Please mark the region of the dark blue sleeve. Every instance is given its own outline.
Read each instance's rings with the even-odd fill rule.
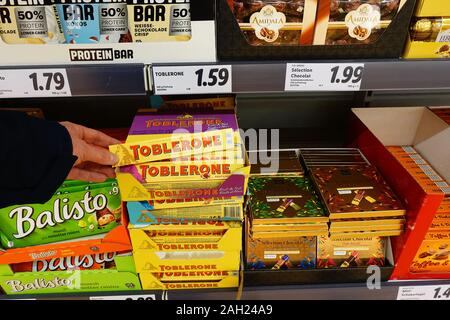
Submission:
[[[70,136],[66,129],[58,123],[30,117],[20,112],[0,111],[0,208],[16,204],[41,203],[48,201],[67,176],[76,160],[72,153],[72,144]]]

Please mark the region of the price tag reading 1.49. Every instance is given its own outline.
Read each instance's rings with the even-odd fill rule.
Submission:
[[[0,98],[40,97],[57,97],[72,96],[71,91],[66,70],[67,69],[13,69],[11,70],[0,70]]]
[[[155,94],[167,95],[172,94],[190,94],[213,93],[232,93],[232,69],[231,65],[209,65],[207,66],[157,66],[153,67],[153,81]]]
[[[296,63],[294,64],[287,64],[285,88],[286,91],[359,91],[360,89],[364,71],[364,64],[339,64],[317,63],[302,64]]]
[[[397,300],[450,300],[450,285],[433,285],[431,286],[419,286],[399,287],[398,295]]]

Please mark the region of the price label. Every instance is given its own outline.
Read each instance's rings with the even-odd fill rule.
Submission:
[[[450,285],[444,285],[440,286],[419,286],[399,287],[398,295],[397,296],[397,300],[450,300]]]
[[[153,67],[153,74],[154,92],[158,95],[181,94],[225,93],[232,93],[232,69],[231,65],[209,65],[207,66],[172,66],[166,67],[162,66],[158,67],[158,66]]]
[[[285,88],[285,91],[359,91],[363,77],[364,69],[364,64],[338,64],[316,63],[302,64],[294,63],[292,64],[287,64]]]
[[[45,97],[55,97],[72,96],[71,91],[66,70],[67,69],[31,69],[1,70],[0,68],[0,98]]]

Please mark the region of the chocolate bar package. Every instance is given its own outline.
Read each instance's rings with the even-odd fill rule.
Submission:
[[[444,121],[448,124],[450,125],[450,108],[446,107],[448,108],[431,108],[430,110],[436,114],[438,116]]]
[[[306,167],[321,166],[341,166],[360,165],[364,165],[369,164],[368,160],[363,156],[359,149],[347,148],[335,148],[331,149],[321,148],[313,148],[309,149],[300,149],[300,156]]]
[[[450,272],[450,230],[445,228],[441,229],[433,229],[428,231],[410,266],[410,271],[413,273],[442,272]]]
[[[401,216],[405,214],[405,209],[397,197],[378,172],[374,167],[370,165],[364,166],[334,167],[315,167],[311,168],[311,174],[313,179],[317,186],[323,200],[327,208],[331,220],[338,219],[366,218],[375,217]]]
[[[249,180],[249,193],[250,197],[249,204],[253,224],[271,224],[321,222],[327,222],[328,218],[317,196],[309,179],[305,177],[251,177]]]
[[[232,60],[237,61],[258,59],[258,57],[275,60],[315,58],[319,59],[354,58],[397,58],[401,56],[408,33],[408,28],[415,5],[415,0],[289,0],[282,1],[243,0],[218,0],[218,22],[217,26],[218,56],[221,61]]]
[[[13,272],[43,272],[56,271],[79,270],[88,270],[111,269],[116,269],[115,258],[117,254],[115,251],[110,253],[101,253],[89,255],[73,257],[54,258],[50,260],[37,260],[30,262],[11,265]]]
[[[450,42],[450,18],[444,17],[431,17],[429,18],[418,18],[414,20],[411,26],[411,39],[414,41],[441,42]]]
[[[278,237],[263,239],[254,239],[247,234],[246,249],[246,270],[253,270],[270,269],[275,270],[298,269],[313,269],[316,265],[316,237]]]
[[[314,40],[314,45],[337,45],[360,44],[368,44],[376,42],[383,33],[389,26],[392,21],[406,0],[324,0],[319,0],[318,19],[316,24]]]
[[[337,268],[362,267],[372,265],[385,266],[386,238],[380,237],[373,237],[361,236],[357,237],[347,236],[343,236],[338,238],[332,239],[328,237],[317,237],[317,268]]]
[[[317,4],[317,0],[288,0],[284,1],[270,0],[260,0],[256,1],[248,0],[228,0],[228,3],[237,21],[242,32],[249,44],[254,46],[271,45],[290,45],[309,44],[312,40],[315,17]]]
[[[50,201],[43,204],[15,205],[0,210],[0,244],[4,249],[19,248],[87,237],[107,233],[121,223],[121,199],[116,180],[105,183],[71,187],[73,192],[68,192],[66,187],[66,192],[57,191]]]
[[[296,153],[293,151],[286,151],[283,150],[279,151],[248,151],[248,157],[251,164],[251,169],[250,176],[262,176],[266,175],[287,176],[285,175],[301,176],[305,174]]]

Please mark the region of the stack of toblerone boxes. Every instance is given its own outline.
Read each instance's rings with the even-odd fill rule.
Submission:
[[[328,234],[328,218],[310,180],[305,175],[295,151],[272,151],[268,165],[264,160],[265,152],[249,152],[249,158],[253,164],[249,184],[249,194],[247,210],[246,239],[246,269],[251,270],[310,269],[316,267],[316,242],[317,236]]]
[[[319,193],[329,215],[330,223],[329,236],[323,236],[318,238],[317,250],[318,268],[341,267],[354,267],[375,264],[384,266],[386,237],[400,235],[404,228],[405,218],[404,220],[405,210],[401,203],[373,165],[372,167],[358,149],[345,149],[300,149],[301,157]]]
[[[184,289],[237,287],[239,283],[239,273],[241,261],[243,202],[250,170],[245,151],[241,143],[235,113],[181,114],[157,113],[143,110],[136,115],[125,144],[110,147],[111,151],[119,156],[117,176],[123,199],[126,203],[130,220],[129,228],[136,268],[144,289]]]

